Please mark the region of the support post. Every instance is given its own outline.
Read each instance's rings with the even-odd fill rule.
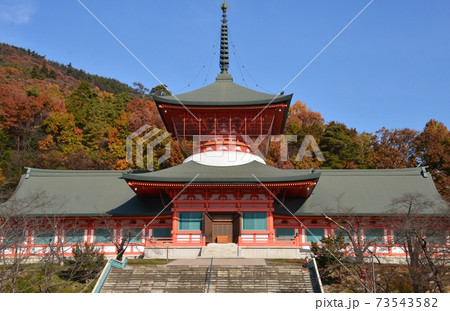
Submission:
[[[275,242],[274,239],[275,234],[274,233],[274,225],[273,216],[272,212],[268,212],[267,214],[268,220],[268,229],[269,233],[268,240],[269,244],[273,244]]]
[[[178,212],[176,211],[173,212],[172,221],[172,244],[176,244],[177,243],[177,239],[179,223]]]

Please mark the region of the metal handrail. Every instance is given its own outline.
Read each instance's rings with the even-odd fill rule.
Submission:
[[[212,274],[213,261],[213,257],[211,257],[211,260],[209,270],[209,274],[208,279],[207,288],[205,292],[205,293],[209,293],[210,289],[210,285]]]
[[[308,268],[313,270],[312,271],[314,272],[316,279],[318,283],[318,288],[319,286],[320,293],[325,293],[321,279],[319,271],[316,260],[314,256],[313,255],[311,259],[307,264]]]
[[[92,291],[92,293],[100,293],[103,286],[106,281],[107,277],[108,277],[112,267],[119,268],[123,269],[127,264],[128,263],[128,259],[126,257],[123,261],[119,261],[115,259],[110,259],[107,263],[103,269],[97,282]]]

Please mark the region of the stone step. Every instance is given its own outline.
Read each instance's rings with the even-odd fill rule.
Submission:
[[[209,276],[209,266],[165,266],[161,265],[135,266],[128,265],[125,269],[112,268],[110,273],[101,291],[111,293],[116,292],[133,293],[154,292],[177,293],[201,293],[205,291]],[[308,270],[297,266],[246,266],[214,266],[211,275],[210,292],[223,293],[266,293],[270,292],[289,293],[313,292],[313,287]]]

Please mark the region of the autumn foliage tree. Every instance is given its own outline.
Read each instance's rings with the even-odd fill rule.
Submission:
[[[324,130],[324,120],[319,112],[316,112],[311,109],[304,103],[300,101],[296,101],[294,105],[289,108],[289,114],[286,123],[285,135],[296,135],[296,140],[288,143],[288,161],[281,161],[281,147],[280,142],[272,142],[269,147],[268,158],[268,163],[284,169],[290,169],[294,168],[301,169],[318,168],[321,164],[316,157],[305,158],[300,161],[296,160],[297,153],[300,149],[306,135],[312,135],[316,142],[320,143]]]
[[[376,139],[373,143],[373,149],[374,153],[373,158],[373,164],[374,168],[385,169],[415,167],[417,163],[416,156],[417,151],[416,140],[418,133],[417,131],[407,128],[403,129],[387,129],[384,127],[376,132]]]
[[[73,115],[69,113],[60,113],[56,112],[49,115],[42,125],[44,132],[47,136],[39,142],[39,150],[41,151],[39,157],[42,162],[43,167],[54,168],[69,168],[67,164],[70,157],[74,157],[77,153],[84,152],[84,147],[81,140],[81,130],[75,126],[75,119]]]
[[[9,136],[6,148],[1,152],[8,154],[7,162],[1,166],[5,169],[8,168],[7,172],[12,174],[14,180],[18,181],[18,176],[24,166],[33,161],[37,142],[40,137],[40,133],[39,126],[45,116],[43,103],[32,95],[28,96],[25,91],[20,89],[13,85],[5,84],[0,84],[0,131],[5,135]]]
[[[130,113],[130,117],[129,122],[130,126],[129,131],[133,132],[145,125],[149,125],[159,127],[157,128],[163,129],[164,125],[160,117],[156,107],[155,103],[149,100],[144,100],[139,98],[135,98],[129,102],[125,110]]]
[[[430,120],[426,125],[424,130],[419,134],[416,141],[417,155],[419,163],[423,166],[428,166],[437,187],[441,194],[445,198],[450,202],[450,132],[444,124],[435,120]]]
[[[9,133],[17,137],[17,144],[23,143],[21,141],[24,137],[24,130],[33,126],[38,120],[34,119],[42,112],[43,104],[35,97],[31,95],[29,97],[23,90],[19,89],[14,86],[5,84],[0,84],[0,124],[1,128],[5,129],[7,133]]]

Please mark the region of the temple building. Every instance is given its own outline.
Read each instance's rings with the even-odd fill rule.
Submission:
[[[195,141],[194,154],[177,166],[157,171],[75,171],[28,168],[9,204],[25,200],[34,193],[42,193],[54,203],[27,210],[27,216],[58,219],[56,226],[46,225],[39,229],[31,228],[24,230],[20,247],[30,254],[37,255],[44,254],[52,243],[65,242],[64,252],[71,253],[71,246],[84,242],[93,243],[109,256],[116,253],[116,243],[128,235],[131,239],[126,255],[133,256],[185,258],[203,256],[209,244],[229,244],[236,250],[235,257],[278,257],[299,258],[308,251],[312,242],[318,242],[324,236],[336,234],[338,228],[325,217],[360,217],[366,220],[362,235],[378,242],[373,252],[387,256],[403,256],[403,249],[395,244],[395,230],[389,220],[393,200],[409,193],[419,194],[439,206],[443,202],[436,189],[430,174],[423,168],[383,170],[284,170],[267,165],[262,157],[254,153],[250,145],[258,137],[270,140],[270,136],[283,134],[292,95],[261,93],[236,84],[229,73],[227,8],[224,3],[221,29],[220,70],[215,82],[202,88],[182,94],[153,97],[167,130],[180,141]]]

